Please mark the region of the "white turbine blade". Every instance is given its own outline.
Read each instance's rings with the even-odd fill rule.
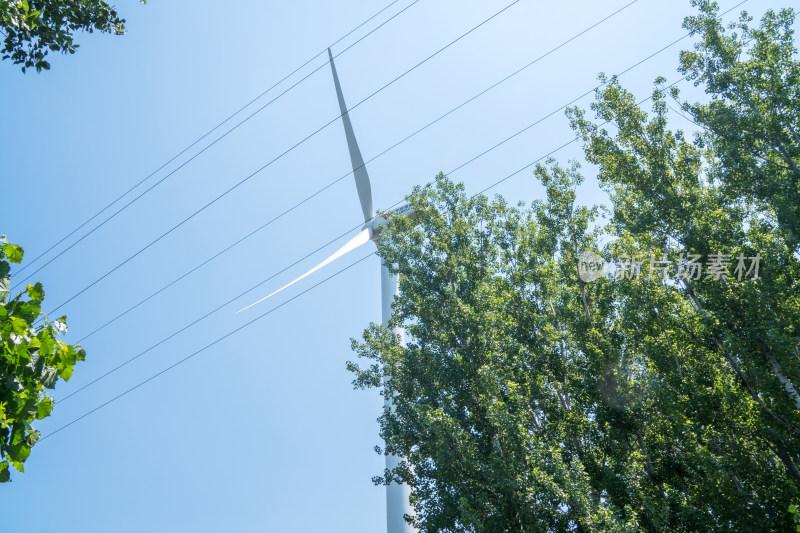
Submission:
[[[305,278],[320,269],[339,258],[369,241],[370,235],[369,231],[366,227],[357,235],[349,241],[343,246],[322,262],[310,270],[294,280],[259,300],[236,312],[237,314],[248,309],[280,292]]]
[[[370,180],[361,154],[355,136],[344,99],[332,55],[329,48],[328,52],[341,114],[346,136],[355,181],[365,221],[371,220],[374,216]]]

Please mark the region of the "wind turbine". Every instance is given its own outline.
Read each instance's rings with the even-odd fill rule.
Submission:
[[[331,51],[328,49],[329,58],[357,190],[365,222],[360,232],[343,246],[312,269],[263,298],[237,312],[243,311],[273,296],[362,245],[372,240],[377,245],[380,237],[381,227],[397,216],[414,216],[414,210],[408,203],[376,218],[373,207],[370,180],[356,140],[341,88]],[[387,533],[414,533],[416,529],[404,521],[404,514],[413,515],[413,510],[409,502],[410,486],[393,483],[386,486]],[[390,272],[387,265],[381,261],[381,296],[382,324],[388,325],[392,310],[392,302],[399,291],[398,276]],[[400,464],[400,457],[392,455],[385,455],[385,468],[392,470]],[[393,410],[393,401],[389,394],[384,394],[385,409]],[[392,329],[400,338],[400,343],[404,345],[404,329],[400,326]]]

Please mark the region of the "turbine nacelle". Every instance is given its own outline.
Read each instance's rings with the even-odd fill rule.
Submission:
[[[381,229],[382,227],[398,217],[404,216],[412,219],[416,219],[416,214],[411,204],[406,204],[397,208],[381,214],[377,214],[363,225],[362,229],[369,229],[369,239],[377,243],[380,237]]]

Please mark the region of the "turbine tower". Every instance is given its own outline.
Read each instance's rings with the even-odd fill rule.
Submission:
[[[414,210],[408,203],[377,218],[374,213],[370,181],[351,123],[330,49],[328,49],[329,58],[357,190],[365,222],[360,232],[337,251],[309,271],[263,298],[239,311],[243,311],[282,291],[330,263],[371,240],[377,245],[381,228],[394,216],[414,216]],[[405,484],[392,483],[386,486],[387,533],[414,533],[416,529],[404,521],[404,514],[414,515],[409,501],[410,487]],[[391,273],[387,265],[381,261],[381,299],[382,323],[387,327],[391,317],[393,300],[399,293],[398,276]],[[385,455],[385,468],[392,470],[400,464],[401,458],[393,455]],[[393,410],[393,400],[388,394],[384,394],[384,404],[386,409]],[[401,344],[405,345],[403,328],[399,326],[392,329],[400,338]]]

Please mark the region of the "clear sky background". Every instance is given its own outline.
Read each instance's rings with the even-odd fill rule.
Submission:
[[[354,359],[349,343],[372,321],[380,321],[379,260],[373,256],[37,445],[22,472],[0,488],[0,529],[4,532],[250,532],[277,531],[369,533],[385,529],[384,490],[369,481],[384,465],[375,451],[382,400],[376,391],[354,391],[344,362]],[[79,35],[80,51],[72,57],[51,56],[51,72],[22,74],[15,65],[0,61],[0,93],[4,105],[0,134],[1,232],[26,249],[24,265],[260,93],[387,5],[389,1],[218,2],[153,0],[144,6],[130,0],[116,6],[128,22],[126,36]],[[36,426],[45,436],[375,250],[371,243],[244,314],[233,313],[306,271],[346,241],[362,217],[352,177],[348,176],[81,343],[89,354],[68,383],[58,383],[54,413]],[[45,311],[53,309],[219,195],[339,115],[327,57],[322,55],[148,180],[112,208],[12,280],[16,284],[125,203],[191,157],[218,136],[320,65],[324,66],[33,276],[46,288]],[[448,172],[596,86],[598,72],[618,73],[685,34],[680,22],[693,11],[687,1],[641,0],[369,164],[375,208],[387,208],[441,171]],[[343,128],[337,120],[58,310],[69,315],[68,342],[74,342],[350,170]],[[545,2],[522,0],[354,109],[351,116],[365,160],[370,158],[625,5],[631,0]],[[407,6],[412,6],[336,59],[347,104],[354,105],[511,2],[401,0],[333,48],[334,55]],[[562,110],[451,175],[474,194],[550,152],[574,137]],[[675,81],[678,52],[693,43],[687,39],[622,76],[622,84],[644,99],[658,74]],[[543,197],[530,167],[488,191],[517,203]],[[180,334],[174,332],[340,235],[335,242]],[[158,347],[69,399],[58,401],[119,364],[166,338]],[[587,180],[578,197],[585,203],[604,202],[590,166],[583,165]],[[751,0],[742,6],[755,16],[788,3]],[[563,163],[582,154],[576,142],[553,155]],[[674,127],[691,131],[690,124],[674,114]],[[701,95],[687,83],[680,84],[686,95]],[[725,0],[723,11],[739,2]],[[577,103],[586,109],[589,95]]]

